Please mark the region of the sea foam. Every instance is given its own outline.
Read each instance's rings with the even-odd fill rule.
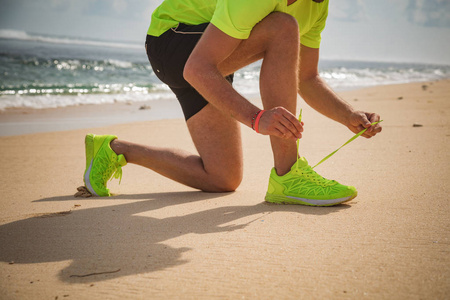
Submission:
[[[143,47],[129,48],[131,44],[45,36],[14,30],[0,30],[0,109],[11,107],[46,108],[90,104],[98,104],[120,102],[136,102],[175,97],[168,87],[160,81],[151,68]],[[450,78],[450,66],[408,63],[394,63],[328,60],[320,60],[319,67],[321,77],[336,91],[360,88],[370,86],[423,81],[430,81]],[[259,86],[261,62],[257,62],[235,72],[233,87],[241,94],[250,99],[259,97]]]

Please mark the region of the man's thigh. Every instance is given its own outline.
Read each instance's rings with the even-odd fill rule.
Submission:
[[[285,13],[278,12],[274,12],[265,17],[265,18],[254,27],[248,39],[242,41],[233,53],[218,66],[222,74],[227,75],[232,73],[260,59],[263,59],[266,52],[274,43],[279,43],[278,39],[280,35],[288,33],[295,37],[298,33],[298,24],[294,17]]]

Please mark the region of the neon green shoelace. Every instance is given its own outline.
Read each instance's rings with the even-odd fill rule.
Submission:
[[[353,141],[364,133],[369,128],[365,128],[351,138],[341,146],[337,149],[325,157],[315,165],[310,169],[313,169],[327,160],[342,148]],[[299,120],[301,123],[302,115],[302,110],[301,108],[299,115]],[[383,121],[384,120],[382,120],[375,122],[371,123],[371,126],[375,125]],[[301,139],[297,139],[297,154],[299,151],[299,140]],[[297,163],[297,167],[298,169],[298,165]]]
[[[106,186],[106,184],[108,180],[112,180],[113,178],[118,179],[119,179],[119,184],[121,183],[122,175],[122,167],[119,161],[115,161],[111,160],[107,161],[103,160],[102,163],[107,166],[106,167],[106,171],[102,173],[101,177],[96,178],[97,182],[101,184]]]
[[[117,157],[117,161],[114,162],[117,169],[116,170],[111,179],[112,181],[112,178],[119,179],[119,184],[121,183],[122,175],[122,167],[126,165],[127,163],[124,155],[123,154],[119,154]]]
[[[121,164],[120,166],[118,163],[117,168],[110,180],[114,179],[112,178],[119,179],[119,184],[121,183],[122,175],[122,169]]]

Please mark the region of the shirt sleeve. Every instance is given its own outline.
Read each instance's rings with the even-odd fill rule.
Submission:
[[[318,48],[320,47],[321,39],[321,34],[325,27],[328,14],[328,5],[326,5],[324,11],[323,11],[321,16],[314,25],[308,32],[301,36],[301,44],[311,48]]]
[[[281,6],[279,5],[280,1],[276,0],[218,0],[214,14],[210,22],[229,36],[239,39],[246,39],[249,37],[250,33],[254,26],[272,12],[280,10]]]

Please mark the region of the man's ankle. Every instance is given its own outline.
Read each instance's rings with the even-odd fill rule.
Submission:
[[[275,170],[278,176],[283,176],[290,172],[293,164],[289,164],[291,165],[275,165]]]
[[[124,148],[122,144],[118,139],[115,139],[111,141],[110,144],[111,149],[118,155],[120,154],[124,154]]]

